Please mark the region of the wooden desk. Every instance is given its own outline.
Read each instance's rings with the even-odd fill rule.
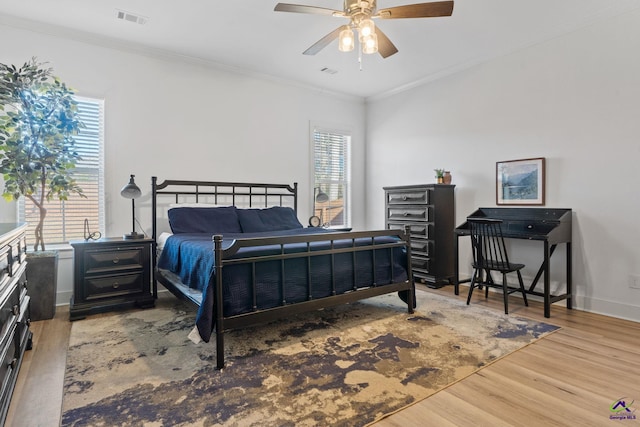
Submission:
[[[562,300],[567,300],[567,308],[572,310],[572,268],[571,225],[572,213],[571,209],[521,208],[480,208],[467,217],[476,218],[491,218],[503,220],[503,234],[505,238],[510,238],[543,241],[543,261],[531,285],[527,290],[528,294],[544,297],[544,316],[550,318],[550,304]],[[564,243],[566,247],[566,293],[558,295],[552,295],[550,289],[550,259],[559,243]],[[454,280],[455,294],[459,295],[459,236],[468,236],[470,231],[466,221],[454,230],[455,276]],[[535,291],[536,287],[542,274],[544,274],[543,292]]]

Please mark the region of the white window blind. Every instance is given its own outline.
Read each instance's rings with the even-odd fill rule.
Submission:
[[[46,245],[66,243],[71,240],[84,238],[84,220],[88,219],[91,232],[99,231],[104,235],[104,194],[103,163],[104,125],[104,100],[76,97],[79,117],[84,126],[75,137],[75,149],[81,156],[72,175],[85,194],[86,198],[72,193],[67,201],[61,201],[54,197],[50,202],[46,203],[47,213],[44,224],[44,240]],[[20,220],[28,222],[27,243],[30,248],[34,242],[34,230],[39,220],[39,214],[37,208],[28,199],[21,197],[18,206],[18,216]]]
[[[312,135],[314,175],[313,179],[314,185],[313,197],[314,203],[314,214],[320,218],[323,225],[330,227],[349,227],[351,219],[350,204],[350,161],[351,137],[348,132],[338,131],[314,127]],[[320,192],[327,194],[329,200],[325,202],[315,201]]]

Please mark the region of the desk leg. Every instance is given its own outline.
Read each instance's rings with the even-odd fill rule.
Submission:
[[[566,305],[568,309],[572,309],[573,305],[573,297],[572,274],[572,253],[571,242],[566,242],[566,266],[567,270],[566,275],[567,285],[566,283],[567,290],[566,288],[567,294],[567,301]]]
[[[550,307],[551,303],[550,299],[550,275],[549,273],[550,257],[549,243],[546,239],[544,242],[544,259],[543,263],[544,277],[544,316],[549,319],[550,315]]]
[[[459,235],[456,234],[454,241],[454,291],[455,295],[459,295],[459,239]]]

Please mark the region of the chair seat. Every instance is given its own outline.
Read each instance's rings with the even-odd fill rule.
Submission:
[[[473,268],[487,270],[491,270],[498,271],[502,273],[508,273],[516,271],[521,269],[526,266],[523,264],[517,263],[501,262],[493,260],[483,260],[483,263],[472,263]]]

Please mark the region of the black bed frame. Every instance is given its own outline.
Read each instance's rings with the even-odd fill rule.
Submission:
[[[399,291],[406,291],[408,312],[413,314],[415,289],[411,271],[411,250],[408,230],[382,230],[378,231],[344,232],[260,238],[237,239],[228,249],[222,249],[222,235],[213,235],[214,267],[218,273],[224,266],[240,263],[254,263],[266,261],[279,261],[283,264],[282,295],[287,295],[284,291],[284,260],[295,258],[304,258],[310,266],[312,256],[330,255],[333,266],[335,254],[351,253],[354,264],[357,251],[366,251],[404,247],[407,252],[407,280],[377,287],[375,281],[375,264],[373,268],[373,283],[367,288],[356,288],[346,293],[336,294],[335,279],[332,284],[333,291],[331,296],[313,299],[310,292],[307,301],[289,304],[285,299],[280,306],[267,309],[258,309],[255,280],[253,284],[253,302],[254,310],[248,313],[230,316],[224,316],[222,304],[215,304],[217,369],[222,369],[224,365],[224,332],[235,329],[268,322],[295,314],[356,301],[371,297]],[[297,213],[297,182],[292,186],[285,184],[258,184],[198,181],[168,180],[158,183],[156,177],[152,177],[152,204],[153,226],[152,232],[155,246],[158,238],[158,196],[172,196],[175,203],[184,202],[185,196],[196,202],[205,199],[216,202],[220,199],[231,200],[233,205],[242,200],[243,207],[291,206]],[[177,296],[192,303],[198,304],[156,268],[156,257],[153,257],[154,294],[157,298],[157,281]],[[280,245],[280,254],[238,259],[230,259],[242,247]],[[306,243],[307,251],[286,254],[283,246],[293,243]],[[216,301],[223,301],[222,274],[216,274]],[[330,242],[330,250],[311,250],[311,243],[316,241]],[[399,241],[391,243],[379,243],[374,240],[379,236],[397,236]],[[333,242],[346,239],[353,241],[350,247],[335,248]],[[355,246],[355,240],[370,237],[371,246]],[[393,261],[390,266],[393,278]]]

